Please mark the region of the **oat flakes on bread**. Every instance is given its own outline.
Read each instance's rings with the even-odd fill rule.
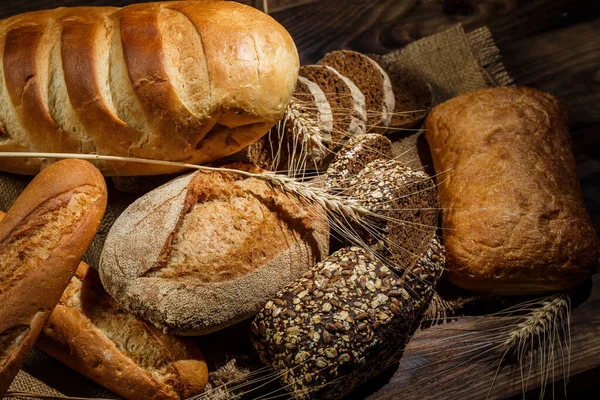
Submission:
[[[4,395],[41,330],[75,271],[80,261],[95,235],[105,210],[107,197],[105,181],[100,172],[90,163],[80,160],[63,160],[49,166],[34,178],[13,204],[0,224],[0,398]]]
[[[176,161],[201,164],[233,154],[264,135],[282,116],[296,81],[299,62],[297,51],[289,33],[270,16],[250,6],[228,1],[199,0],[135,4],[124,7],[74,7],[24,13],[0,21],[0,51],[3,67],[0,72],[0,151],[24,151],[86,153]],[[147,175],[176,172],[175,167],[110,161],[96,161],[104,175]],[[0,170],[23,174],[36,174],[42,165],[39,159],[0,159]]]
[[[534,89],[522,87],[500,87],[469,92],[435,107],[425,121],[425,134],[430,147],[436,172],[443,212],[442,224],[450,281],[465,289],[506,295],[533,294],[567,289],[591,277],[597,270],[599,254],[597,237],[583,202],[568,127],[566,110],[554,96]]]
[[[391,141],[383,135],[372,133],[357,135],[350,138],[336,154],[328,167],[325,184],[331,189],[335,191],[342,191],[349,188],[351,180],[368,164],[373,161],[380,159],[388,159],[392,158],[391,147]]]
[[[309,267],[327,256],[329,243],[329,226],[325,212],[317,206],[308,205],[298,198],[283,194],[264,180],[245,177],[236,173],[198,171],[178,178],[145,195],[132,204],[115,222],[107,236],[100,260],[100,275],[105,288],[121,305],[165,331],[186,335],[206,334],[236,323],[253,315],[280,289],[303,274]],[[249,164],[236,164],[228,167],[256,172],[263,171]]]
[[[207,366],[200,351],[194,342],[189,339],[165,334],[157,328],[122,309],[104,290],[97,272],[82,262],[36,341],[36,346],[53,357],[122,397],[129,400],[173,400],[186,399],[203,391],[208,379]]]
[[[389,260],[389,265],[401,273],[408,268],[413,266],[435,236],[438,225],[439,211],[439,200],[435,183],[426,173],[408,168],[396,160],[378,159],[369,163],[356,175],[352,178],[345,193],[359,201],[361,205],[384,218],[368,217],[363,224],[354,227],[354,234],[364,239],[366,243]]]
[[[356,247],[343,248],[316,265],[300,279],[286,287],[267,303],[254,320],[252,326],[252,341],[261,361],[279,373],[283,385],[292,397],[298,399],[337,399],[345,397],[356,388],[397,363],[420,314],[431,297],[443,271],[445,252],[435,236],[416,263],[401,276],[396,275],[369,251]]]
[[[326,54],[318,63],[318,65],[325,65],[333,68],[341,74],[351,80],[358,88],[365,97],[365,105],[367,114],[366,127],[367,132],[379,131],[384,132],[390,123],[395,106],[395,98],[391,83],[387,73],[381,68],[377,62],[365,55],[358,52],[347,50],[338,50]]]

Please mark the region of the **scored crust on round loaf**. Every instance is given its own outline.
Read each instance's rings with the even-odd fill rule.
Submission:
[[[358,247],[343,248],[310,269],[304,276],[277,293],[258,314],[252,325],[252,341],[261,361],[278,372],[285,388],[297,399],[343,398],[358,386],[381,373],[397,362],[421,312],[431,297],[443,271],[444,263],[444,251],[437,238],[433,238],[410,271],[399,277],[370,252]]]
[[[332,112],[333,124],[332,141],[328,147],[332,152],[342,144],[348,136],[351,136],[365,133],[366,116],[365,99],[362,93],[353,82],[331,67],[318,65],[305,65],[300,68],[299,72],[299,76],[304,77],[315,83],[322,89],[331,108]]]
[[[348,78],[355,84],[365,97],[365,102],[367,113],[367,122],[366,120],[367,132],[379,127],[384,129],[389,125],[395,105],[395,99],[394,94],[390,80],[387,74],[374,60],[363,54],[354,51],[344,50],[327,53],[318,63],[320,65],[325,65],[336,69],[339,73]]]
[[[282,170],[296,170],[317,166],[329,153],[327,146],[331,141],[333,128],[333,118],[331,108],[322,90],[318,85],[303,77],[299,77],[295,89],[281,121],[270,130],[268,134],[249,146],[247,151],[248,157],[252,163],[264,169],[273,171]]]
[[[166,331],[184,335],[209,333],[253,316],[276,291],[301,275],[312,265],[328,254],[329,226],[323,209],[307,205],[276,190],[266,181],[255,178],[246,178],[236,173],[204,172],[200,171],[174,180],[142,197],[128,208],[114,224],[107,237],[100,261],[101,280],[109,293],[131,311]],[[259,171],[256,167],[237,164],[233,168]]]

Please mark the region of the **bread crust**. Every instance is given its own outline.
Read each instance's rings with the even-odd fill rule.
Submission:
[[[468,290],[511,295],[547,292],[569,288],[589,278],[598,268],[598,241],[583,202],[568,130],[566,111],[557,99],[550,94],[524,87],[503,87],[470,92],[436,106],[425,122],[426,137],[431,149],[438,182],[443,213],[443,230],[450,281]]]
[[[204,172],[200,171],[174,180],[144,196],[130,206],[114,224],[107,237],[100,260],[100,275],[106,290],[126,308],[165,331],[184,335],[207,334],[252,316],[276,291],[304,273],[310,266],[327,255],[329,240],[329,227],[325,213],[320,207],[304,205],[300,199],[292,198],[274,189],[267,182],[254,178],[246,178],[234,173]],[[215,210],[200,208],[199,218],[206,222],[186,231],[182,228],[196,205],[200,207],[211,206]],[[214,248],[222,249],[216,265],[202,267],[204,260],[214,260]],[[238,164],[232,167],[259,172],[259,168]],[[198,255],[184,249],[198,247]],[[223,274],[223,278],[214,278],[206,274]],[[180,264],[178,259],[189,260]]]
[[[41,152],[80,152],[186,162],[202,164],[232,154],[264,135],[282,116],[295,85],[299,64],[298,54],[292,39],[285,29],[270,17],[254,8],[233,2],[204,0],[136,4],[121,8],[103,7],[64,8],[28,13],[0,21],[0,38],[4,79],[0,85],[9,98],[0,109],[0,125],[5,128],[6,138],[0,140],[0,150],[26,149]],[[105,175],[144,175],[175,172],[178,168],[135,163],[96,161],[97,165]],[[41,165],[23,158],[0,162],[0,170],[35,175]]]
[[[61,295],[93,238],[102,218],[106,205],[106,185],[100,172],[90,163],[80,160],[65,160],[58,162],[43,170],[27,187],[15,202],[0,225],[0,305],[0,336],[6,337],[7,332],[12,332],[13,337],[3,342],[0,351],[0,395],[4,394]]]
[[[103,289],[97,272],[81,262],[68,289],[63,294],[37,341],[36,346],[70,367],[108,388],[117,394],[127,399],[174,399],[187,398],[202,391],[208,380],[208,370],[201,353],[193,343],[185,339],[166,335],[149,324],[133,317],[129,320],[123,321],[119,316],[122,312],[115,301],[111,299]],[[142,329],[151,340],[141,342],[132,334],[126,337],[126,342],[118,344],[103,332],[111,321],[125,334],[136,329]],[[164,368],[171,377],[163,381],[155,380],[150,371],[130,357],[129,351],[138,357],[153,360],[155,370]],[[152,356],[157,350],[162,357],[155,360]],[[102,327],[97,326],[93,321],[99,319]],[[127,346],[128,340],[136,345]]]

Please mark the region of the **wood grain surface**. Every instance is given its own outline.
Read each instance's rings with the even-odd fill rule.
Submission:
[[[304,64],[316,62],[328,51],[344,48],[380,54],[399,48],[417,39],[444,30],[457,23],[463,23],[467,32],[486,24],[491,30],[508,71],[518,85],[526,85],[550,92],[560,98],[568,107],[576,156],[585,200],[598,233],[600,229],[600,16],[598,2],[579,0],[481,0],[477,1],[461,0],[328,0],[242,0],[242,2],[268,12],[289,30],[295,40]],[[402,362],[396,371],[390,371],[362,395],[375,399],[478,399],[486,397],[496,371],[487,364],[472,362],[453,368],[465,361],[457,356],[448,338],[459,332],[490,329],[489,321],[484,318],[464,318],[457,321],[417,332],[410,342]],[[571,322],[572,340],[571,377],[566,394],[575,399],[598,398],[600,375],[600,280],[597,274],[588,298],[573,309]],[[3,0],[0,4],[0,19],[26,11],[63,6],[90,5],[122,5],[143,1],[121,0]],[[500,369],[490,399],[522,397],[520,379],[514,366],[508,365]],[[555,390],[546,392],[548,399],[552,392],[557,399],[565,396],[562,386],[562,372],[559,366],[554,375]],[[527,394],[526,398],[538,398],[541,392],[534,390]],[[531,387],[537,386],[535,375]],[[431,348],[444,350],[432,353]]]

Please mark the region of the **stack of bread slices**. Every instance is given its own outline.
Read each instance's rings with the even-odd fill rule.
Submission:
[[[261,139],[248,147],[247,156],[255,164],[265,169],[297,172],[307,169],[326,170],[336,151],[351,137],[370,132],[385,133],[413,127],[422,120],[425,113],[421,112],[431,106],[431,88],[423,81],[421,85],[413,85],[407,94],[407,86],[402,84],[403,76],[398,74],[389,74],[372,58],[355,51],[341,50],[326,54],[316,65],[305,65],[300,68],[298,81],[283,120]]]

